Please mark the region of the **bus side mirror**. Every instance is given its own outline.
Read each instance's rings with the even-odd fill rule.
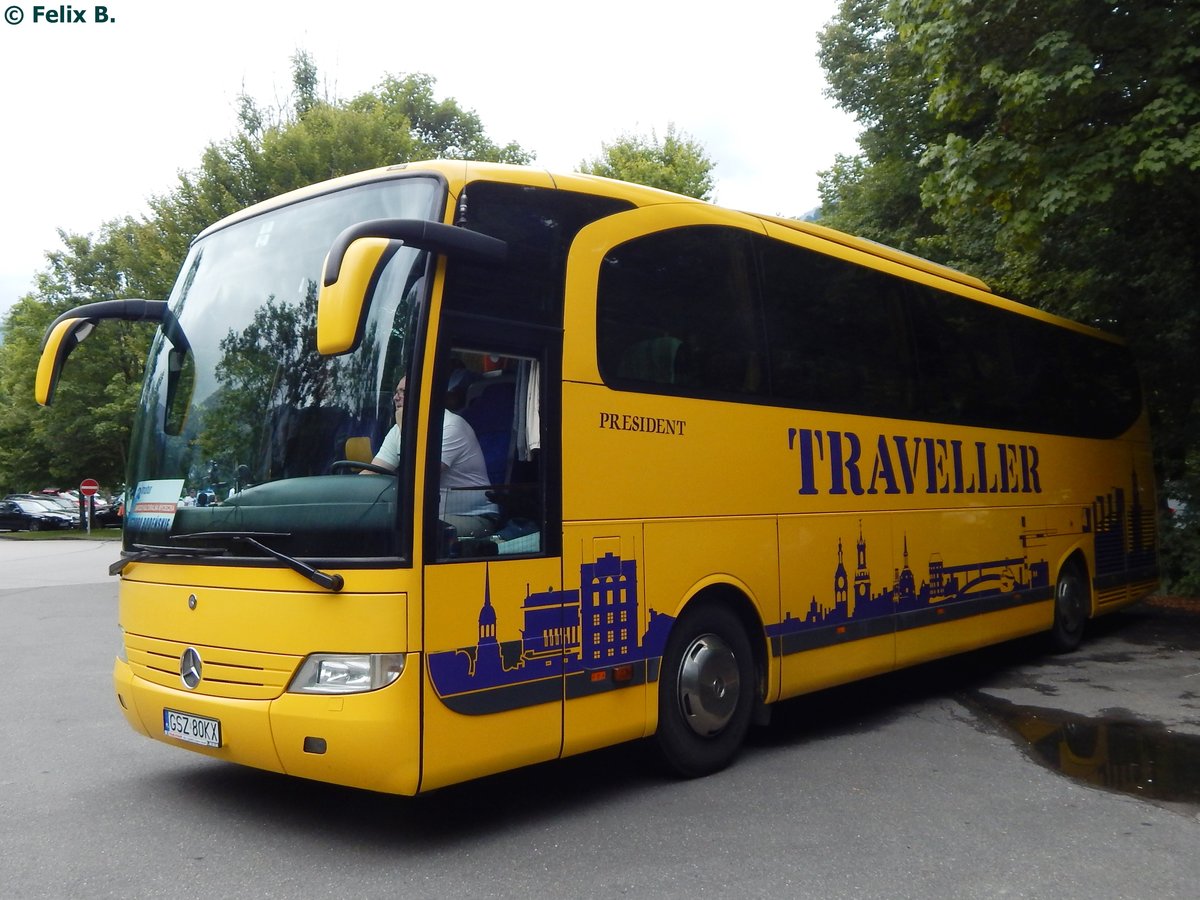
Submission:
[[[103,319],[114,319],[130,321],[160,321],[167,335],[177,347],[187,348],[186,341],[173,315],[168,312],[165,301],[149,301],[141,299],[103,301],[74,308],[62,314],[52,322],[44,336],[35,382],[35,400],[39,405],[48,406],[51,402],[66,358],[93,331],[96,324]]]
[[[339,355],[353,351],[361,341],[371,297],[380,272],[398,249],[403,246],[478,262],[500,263],[507,259],[508,245],[504,241],[463,228],[420,219],[380,219],[362,222],[346,229],[335,239],[325,260],[322,282],[318,296],[317,323],[317,349],[323,355]]]
[[[338,355],[353,351],[361,339],[370,298],[379,273],[394,254],[393,242],[384,238],[366,237],[355,240],[342,250],[342,258],[331,283],[329,279],[330,259],[336,250],[332,248],[325,264],[326,275],[319,290],[316,325],[316,340],[318,353],[328,356]]]
[[[95,329],[95,320],[83,318],[69,318],[55,323],[44,338],[35,381],[35,400],[39,405],[48,406],[52,401],[62,367],[68,355]]]

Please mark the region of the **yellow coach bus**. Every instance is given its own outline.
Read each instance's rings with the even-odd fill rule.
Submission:
[[[994,296],[981,281],[917,258],[803,222],[745,214],[640,186],[519,167],[440,161],[373,170],[290,193],[222,220],[196,238],[169,299],[96,303],[67,312],[48,329],[36,392],[49,403],[66,354],[103,318],[157,320],[132,442],[120,577],[116,700],[131,725],[143,734],[223,760],[324,781],[407,795],[632,739],[652,737],[669,765],[689,777],[728,765],[749,727],[778,700],[1034,632],[1047,632],[1061,650],[1077,645],[1087,619],[1133,602],[1156,585],[1153,483],[1146,419],[1128,351],[1107,335]]]

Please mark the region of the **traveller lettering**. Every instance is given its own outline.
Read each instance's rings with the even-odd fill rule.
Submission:
[[[863,438],[851,432],[788,428],[788,449],[799,456],[800,484],[799,495],[843,495],[978,494],[1041,493],[1038,448],[1033,445],[976,441],[969,445],[960,440],[902,435],[878,435],[874,438]]]

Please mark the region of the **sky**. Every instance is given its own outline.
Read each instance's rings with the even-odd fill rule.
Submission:
[[[827,85],[816,57],[818,31],[834,16],[839,0],[743,0],[739,3],[666,0],[580,2],[445,0],[441,3],[208,0],[128,0],[48,5],[6,0],[0,33],[0,316],[32,287],[48,252],[61,247],[57,230],[93,234],[107,219],[147,213],[146,199],[171,191],[179,172],[194,170],[205,147],[236,132],[236,100],[244,91],[264,108],[288,101],[292,55],[307,50],[320,70],[323,94],[344,100],[376,86],[385,74],[425,73],[436,78],[436,93],[478,113],[488,134],[498,145],[513,141],[536,154],[537,166],[571,172],[624,133],[664,135],[669,124],[701,143],[715,164],[716,203],[753,212],[798,216],[818,206],[818,175],[839,154],[855,153],[858,126],[825,95]]]

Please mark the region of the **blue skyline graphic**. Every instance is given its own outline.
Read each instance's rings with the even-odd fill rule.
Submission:
[[[657,682],[664,648],[675,618],[648,607],[647,630],[638,634],[641,602],[637,562],[609,553],[580,567],[580,589],[533,592],[526,586],[519,640],[499,640],[499,616],[493,603],[490,574],[485,574],[475,645],[430,653],[427,659],[430,680],[440,700],[458,713],[481,715]],[[920,577],[913,567],[907,533],[902,537],[902,565],[883,578],[873,574],[860,518],[851,572],[843,539],[838,538],[830,592],[822,602],[815,593],[798,616],[787,610],[782,621],[764,627],[773,655],[779,656],[1052,599],[1050,564],[1043,558],[1031,558],[1031,551],[1059,532],[1030,527],[1022,514],[1015,537],[1021,546],[1020,555],[947,563],[939,552],[932,552]],[[1134,474],[1131,503],[1121,487],[1083,507],[1077,533],[1094,535],[1097,587],[1119,586],[1155,576],[1154,513],[1143,506]]]
[[[565,696],[580,696],[657,680],[660,659],[673,618],[650,609],[646,633],[638,635],[639,601],[637,562],[610,554],[580,567],[581,589],[528,592],[522,604],[523,624],[520,640],[502,642],[497,637],[498,615],[492,603],[490,577],[485,575],[484,596],[478,619],[478,640],[474,646],[429,654],[429,674],[439,698],[454,710],[475,715],[561,700]]]

